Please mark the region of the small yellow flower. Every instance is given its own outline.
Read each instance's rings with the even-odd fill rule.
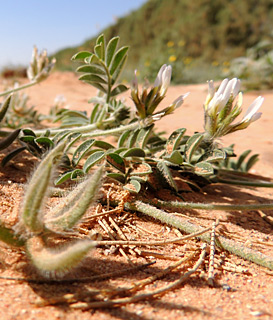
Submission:
[[[167,44],[168,47],[173,47],[174,46],[174,42],[172,41],[168,41]]]
[[[223,66],[228,67],[230,66],[230,62],[228,61],[224,61],[223,64]]]
[[[223,68],[222,71],[224,74],[228,74],[230,70],[229,68]]]
[[[219,65],[219,62],[217,61],[213,61],[212,64],[212,66],[216,66],[215,67]]]
[[[178,58],[174,55],[171,55],[169,58],[169,62],[175,62],[177,59]]]

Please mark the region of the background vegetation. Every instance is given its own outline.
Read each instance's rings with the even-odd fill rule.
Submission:
[[[212,80],[229,73],[231,59],[246,55],[246,50],[266,40],[272,48],[273,36],[273,0],[256,1],[252,0],[242,0],[238,1],[228,0],[197,0],[193,1],[183,0],[149,0],[142,7],[126,16],[118,19],[116,23],[102,31],[108,39],[119,34],[121,41],[121,45],[127,44],[131,48],[124,78],[132,79],[132,73],[135,68],[141,70],[140,78],[146,76],[150,79],[154,78],[160,66],[164,63],[172,64],[173,70],[173,83],[193,83],[207,81],[208,74]],[[57,60],[57,67],[61,70],[75,70],[70,60],[74,53],[81,50],[89,50],[95,43],[95,37],[86,41],[77,47],[66,48],[54,54]]]

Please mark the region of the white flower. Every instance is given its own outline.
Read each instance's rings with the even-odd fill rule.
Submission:
[[[173,102],[170,106],[165,109],[167,109],[165,114],[169,114],[172,113],[172,112],[183,104],[184,100],[190,93],[191,92],[189,92],[185,94],[180,96],[176,99]]]
[[[175,109],[179,107],[183,104],[185,98],[189,96],[188,95],[191,93],[189,92],[188,92],[185,94],[180,96],[175,100],[174,100],[173,104],[175,107]]]
[[[206,133],[209,137],[214,139],[239,130],[245,129],[253,122],[260,118],[262,113],[257,112],[265,99],[260,96],[254,101],[247,110],[245,115],[242,120],[234,124],[233,125],[234,120],[238,117],[242,110],[243,96],[240,90],[241,82],[236,77],[230,80],[224,79],[215,93],[214,85],[212,80],[208,82],[208,95],[204,106],[205,116],[205,122],[204,126]]]
[[[171,77],[172,71],[172,67],[169,65],[168,67],[165,63],[160,69],[158,73],[154,83],[154,87],[158,87],[160,91],[159,91],[161,96],[164,96],[170,84]]]
[[[257,112],[261,106],[264,100],[264,98],[260,96],[257,98],[256,98],[246,111],[245,115],[242,120],[238,123],[230,126],[228,133],[234,132],[238,130],[242,130],[246,128],[253,122],[257,120],[261,117],[262,113],[261,112]]]
[[[216,93],[214,93],[214,88],[213,81],[209,81],[209,91],[205,106],[209,113],[211,114],[219,112],[223,109],[229,100],[231,96],[234,98],[238,95],[240,88],[241,82],[236,77],[229,81],[226,77],[222,82]]]
[[[174,112],[173,111],[179,107],[183,104],[184,100],[189,94],[189,92],[185,94],[180,96],[176,99],[173,102],[173,103],[166,108],[157,113],[153,115],[152,114],[152,118],[155,122],[156,121],[162,118],[162,117],[170,114]]]
[[[264,100],[264,98],[260,96],[254,100],[252,104],[251,104],[247,110],[245,115],[242,120],[241,123],[245,122],[249,123],[253,122],[257,120],[261,117],[262,113],[261,112],[257,112],[261,106]]]

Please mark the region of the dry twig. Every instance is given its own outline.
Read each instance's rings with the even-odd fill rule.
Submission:
[[[118,299],[114,299],[105,301],[85,302],[79,302],[71,304],[71,308],[76,309],[81,309],[85,310],[89,309],[102,308],[114,307],[145,300],[149,298],[153,298],[176,288],[180,285],[186,280],[193,274],[194,274],[203,262],[205,257],[206,251],[206,245],[204,245],[201,252],[200,256],[198,260],[191,269],[184,274],[177,280],[172,283],[157,290],[151,291],[144,293],[138,294],[131,297],[127,297]],[[147,284],[142,283],[140,287]],[[147,280],[147,283],[150,283],[150,280]]]
[[[208,276],[208,282],[210,286],[213,286],[214,284],[214,263],[215,245],[215,232],[216,226],[219,222],[217,221],[215,222],[213,222],[212,227],[211,234],[210,251],[209,263]]]

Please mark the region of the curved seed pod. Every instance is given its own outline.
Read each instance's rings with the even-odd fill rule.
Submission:
[[[26,246],[28,254],[31,260],[37,269],[47,277],[50,277],[58,275],[63,275],[71,269],[79,264],[83,258],[91,249],[95,247],[95,243],[90,240],[80,240],[73,243],[68,246],[64,246],[56,249],[46,248],[43,241],[40,237],[34,237],[27,240]]]
[[[50,210],[47,214],[46,226],[48,227],[48,222],[53,221],[61,216],[66,213],[66,212],[71,205],[76,203],[79,200],[87,186],[88,182],[88,180],[83,181],[79,184],[71,191],[65,197],[61,198],[59,203],[50,209]]]
[[[93,175],[80,185],[75,193],[70,196],[69,201],[65,203],[65,208],[60,210],[63,214],[47,222],[47,228],[60,232],[71,229],[83,216],[86,212],[91,203],[95,200],[99,190],[104,172],[104,168],[102,165]]]
[[[31,232],[39,232],[43,230],[44,224],[42,218],[41,210],[43,206],[45,199],[47,195],[48,188],[52,180],[54,159],[60,159],[63,151],[65,147],[65,141],[56,147],[46,155],[34,173],[27,187],[21,211],[21,219],[20,224],[25,228]]]

